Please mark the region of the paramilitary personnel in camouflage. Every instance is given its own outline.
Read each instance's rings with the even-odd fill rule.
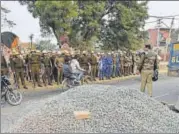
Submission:
[[[52,85],[52,82],[50,76],[52,72],[52,65],[49,54],[45,51],[43,52],[44,54],[42,61],[43,65],[44,63],[45,70],[43,75],[42,76],[43,81],[46,87],[47,83],[47,79],[48,81],[48,85]]]
[[[24,61],[23,60],[17,52],[16,54],[15,52],[14,57],[11,61],[12,62],[11,65],[12,70],[15,74],[15,80],[17,83],[19,89],[20,89],[20,85],[19,78],[21,79],[21,82],[24,88],[27,89],[28,89],[25,83],[24,74]]]
[[[157,54],[151,50],[151,45],[145,45],[145,47],[144,51],[145,51],[141,56],[141,58],[138,68],[141,73],[141,86],[140,90],[143,92],[145,92],[145,89],[147,85],[148,92],[150,97],[151,96],[152,98],[152,79],[154,71],[154,67],[155,65],[157,69],[158,67]]]
[[[40,56],[36,51],[32,51],[31,57],[29,59],[29,65],[31,70],[32,78],[34,86],[35,89],[36,85],[36,81],[37,79],[38,86],[41,87],[43,86],[40,84],[40,76],[39,78],[40,74],[40,69],[41,61]]]

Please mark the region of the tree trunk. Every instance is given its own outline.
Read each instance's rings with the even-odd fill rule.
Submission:
[[[52,30],[57,40],[57,46],[58,44],[60,49],[61,47],[61,45],[59,37],[54,27],[52,27]]]

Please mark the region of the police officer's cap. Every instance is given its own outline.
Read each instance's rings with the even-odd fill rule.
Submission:
[[[82,54],[86,54],[88,52],[84,51],[83,50]]]
[[[46,54],[48,52],[45,50],[43,50],[42,53]]]

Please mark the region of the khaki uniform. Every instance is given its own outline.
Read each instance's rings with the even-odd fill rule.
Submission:
[[[134,55],[133,59],[134,57],[134,64],[133,71],[135,75],[137,72],[137,66],[139,66],[140,60],[140,56],[138,55]]]
[[[129,71],[128,69],[129,74],[132,74],[133,72],[132,67],[133,69],[133,59],[132,54],[130,54],[129,59],[129,68],[128,66]]]
[[[6,62],[5,57],[1,55],[1,75],[8,75],[8,66]]]
[[[113,64],[112,75],[113,79],[116,75],[116,59],[117,61],[116,57],[117,59],[116,55],[113,55],[112,59],[113,57]]]
[[[29,63],[31,71],[32,78],[34,86],[35,88],[36,84],[36,80],[38,84],[38,86],[42,87],[40,83],[40,76],[39,78],[40,74],[40,69],[41,61],[40,63],[41,60],[39,55],[37,54],[32,54],[30,58],[29,59]]]
[[[51,76],[52,70],[52,65],[51,61],[49,57],[45,55],[43,59],[42,58],[42,62],[44,65],[45,71],[43,75],[42,76],[43,81],[46,87],[47,83],[47,79],[48,81],[48,85],[51,85],[52,83],[50,76]]]
[[[127,75],[129,75],[129,68],[130,62],[129,64],[130,60],[129,62],[129,56],[128,58],[125,54],[124,59],[124,73],[125,77]]]
[[[90,61],[91,67],[91,75],[94,80],[95,80],[97,68],[97,56],[96,58],[94,54],[92,54],[91,57]]]
[[[13,59],[11,59],[12,64],[11,62],[12,67],[11,65],[11,67],[13,71],[14,73],[15,71],[15,81],[16,81],[19,88],[20,88],[20,84],[19,79],[21,79],[21,82],[24,87],[24,88],[28,88],[26,86],[24,76],[25,78],[24,73],[24,63],[23,59],[19,58],[21,57],[17,57]]]
[[[57,65],[57,71],[58,69],[57,74],[57,84],[60,85],[58,84],[62,83],[63,77],[63,68],[64,60],[64,56],[58,56],[60,57],[56,57],[55,62],[56,67]]]
[[[52,73],[50,79],[51,77],[51,81],[55,80],[53,81],[57,82],[57,68],[55,66],[55,62],[56,56],[54,55],[53,54],[50,58],[52,65]]]
[[[138,68],[141,73],[141,86],[140,90],[143,92],[145,92],[145,88],[147,87],[149,95],[150,96],[152,96],[152,80],[154,69],[154,65],[156,65],[158,69],[158,64],[156,52],[155,54],[153,51],[150,51],[146,53],[141,56],[141,58]]]
[[[89,59],[86,55],[82,55],[84,56],[81,56],[79,62],[80,62],[80,66],[87,71],[89,68],[88,61],[89,63]]]
[[[120,56],[120,68],[121,74],[123,77],[124,73],[124,56],[122,56],[124,55]]]

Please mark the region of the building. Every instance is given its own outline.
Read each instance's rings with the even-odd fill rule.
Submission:
[[[169,38],[169,33],[170,29],[168,28],[160,28],[159,33],[159,47],[161,47],[166,46],[168,38]],[[153,47],[157,47],[158,32],[158,31],[157,27],[156,29],[148,29],[149,42],[150,42]]]
[[[31,43],[30,42],[26,42],[26,43],[21,42],[20,44],[19,42],[19,47],[20,51],[22,51],[27,52],[31,50],[31,48],[32,46],[32,49],[36,49],[36,45],[34,44],[33,43],[31,47]]]

